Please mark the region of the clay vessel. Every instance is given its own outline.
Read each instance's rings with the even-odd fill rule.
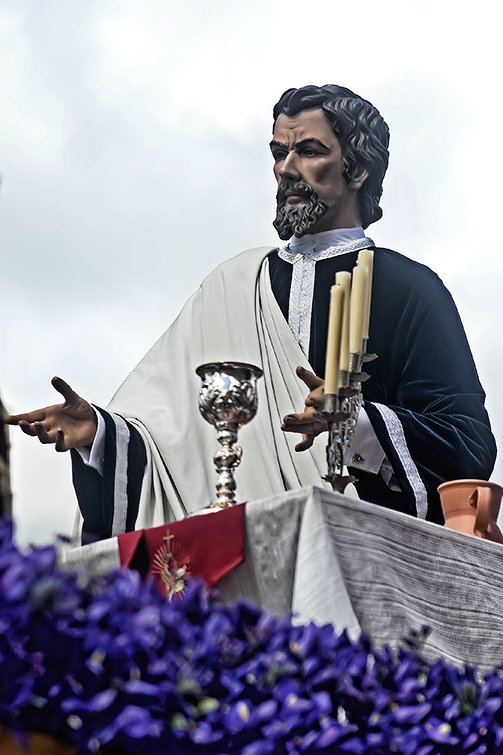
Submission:
[[[503,493],[503,488],[495,483],[481,480],[467,479],[450,481],[442,484],[438,487],[445,521],[445,526],[452,529],[503,544],[503,535],[496,523]]]

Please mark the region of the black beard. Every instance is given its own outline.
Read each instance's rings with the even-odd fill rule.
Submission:
[[[294,235],[299,238],[305,235],[309,230],[328,210],[328,206],[320,200],[317,194],[306,182],[300,180],[293,182],[282,182],[278,188],[277,195],[277,213],[273,224],[281,240],[288,240]],[[286,191],[296,193],[306,198],[308,203],[300,205],[286,206]]]

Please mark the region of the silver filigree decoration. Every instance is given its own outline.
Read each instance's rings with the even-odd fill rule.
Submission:
[[[236,362],[216,362],[206,364],[197,368],[196,372],[202,380],[199,396],[199,408],[203,417],[216,427],[218,440],[222,447],[213,457],[218,474],[217,488],[217,499],[213,505],[222,509],[234,504],[236,485],[233,474],[241,459],[242,453],[241,447],[236,445],[239,426],[246,424],[255,416],[257,409],[256,381],[262,374],[260,368],[248,364]]]

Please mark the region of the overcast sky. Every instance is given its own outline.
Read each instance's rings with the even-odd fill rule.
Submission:
[[[497,439],[503,439],[503,408],[498,381],[500,326],[503,316],[503,244],[498,228],[503,152],[499,146],[502,117],[499,5],[491,0],[468,4],[446,0],[359,2],[280,0],[186,0],[0,0],[0,245],[0,390],[10,412],[26,411],[57,401],[49,380],[57,373],[93,403],[105,405],[128,373],[175,316],[186,299],[217,263],[249,247],[277,242],[272,225],[275,191],[268,148],[272,106],[287,87],[329,83],[346,85],[374,103],[391,126],[391,158],[383,199],[384,218],[366,232],[377,242],[431,266],[443,279],[457,302],[488,397],[487,403]],[[70,532],[75,508],[68,454],[61,454],[11,430],[13,483],[20,540],[48,543],[56,532]],[[498,464],[493,479],[503,483],[503,468]]]

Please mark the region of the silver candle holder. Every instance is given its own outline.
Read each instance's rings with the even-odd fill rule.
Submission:
[[[326,453],[327,463],[327,474],[324,479],[331,483],[333,490],[343,493],[349,483],[355,482],[356,478],[351,475],[344,475],[344,460],[345,454],[353,438],[360,410],[363,403],[361,384],[370,378],[368,374],[362,371],[363,364],[376,359],[376,354],[350,354],[349,371],[340,375],[342,386],[337,394],[325,394],[324,399],[324,406],[320,414],[327,423],[329,433]]]
[[[240,446],[236,445],[239,427],[249,422],[255,416],[257,409],[257,398],[256,381],[262,374],[262,370],[254,365],[238,362],[214,362],[199,366],[195,371],[202,380],[199,396],[199,409],[204,419],[215,426],[218,440],[222,447],[213,456],[218,476],[216,485],[217,499],[212,506],[220,508],[227,508],[235,503],[236,483],[233,474],[241,459],[242,451]]]

